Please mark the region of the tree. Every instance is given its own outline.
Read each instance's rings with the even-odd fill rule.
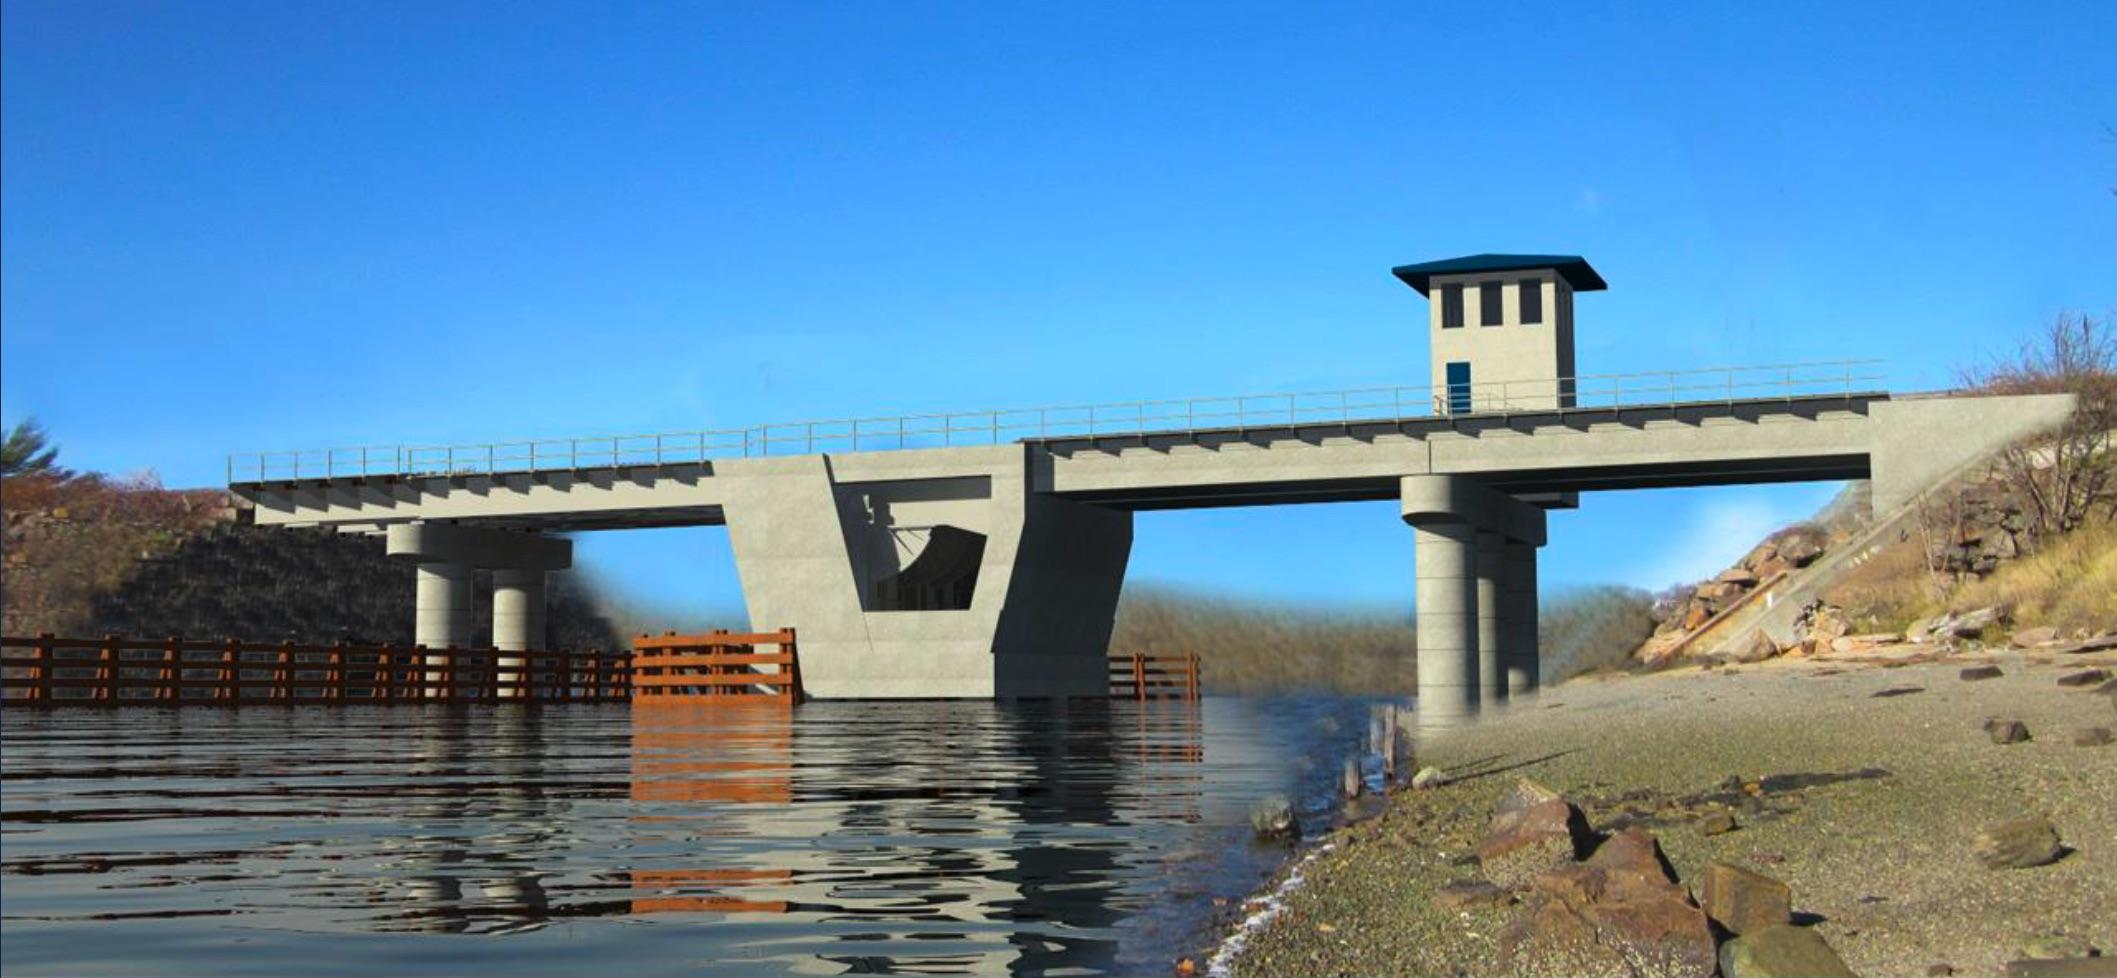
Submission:
[[[1963,373],[1966,386],[1994,394],[2072,393],[2078,399],[2072,416],[2051,436],[2013,445],[2001,455],[1997,465],[2004,482],[2022,498],[2036,536],[2045,537],[2070,531],[2098,508],[2117,518],[2117,453],[2113,453],[2113,429],[2117,429],[2117,337],[2108,323],[2083,314],[2061,314],[2047,329],[2024,344],[2015,355]]]
[[[57,447],[49,444],[49,436],[34,418],[28,418],[17,424],[0,444],[0,477],[31,476],[43,476],[60,479],[70,478],[73,473],[56,465]]]

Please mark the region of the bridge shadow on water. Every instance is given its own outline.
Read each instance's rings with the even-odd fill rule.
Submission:
[[[1204,939],[1214,898],[1238,898],[1262,882],[1285,852],[1248,843],[1247,808],[1259,795],[1282,790],[1324,805],[1340,758],[1365,733],[1366,703],[1334,699],[1208,700],[1202,703],[811,703],[796,709],[576,706],[94,711],[5,715],[6,973],[116,972],[221,973],[232,960],[279,974],[358,974],[429,970],[466,974],[567,974],[621,960],[628,973],[1110,974],[1160,970]]]

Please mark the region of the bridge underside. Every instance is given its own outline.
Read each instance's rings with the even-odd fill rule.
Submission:
[[[259,523],[376,532],[408,524],[448,524],[504,536],[621,528],[727,524],[753,628],[796,628],[809,691],[821,697],[1091,696],[1102,692],[1105,653],[1129,551],[1133,510],[1400,498],[1418,541],[1422,705],[1434,717],[1466,715],[1535,684],[1535,549],[1543,543],[1542,510],[1572,505],[1581,491],[1873,478],[1877,510],[1898,506],[1937,478],[2063,418],[2071,403],[2065,396],[1894,399],[1880,393],[1663,406],[1102,435],[980,447],[732,459],[674,465],[237,484]],[[435,583],[421,595],[445,603],[460,589]],[[439,622],[452,612],[421,607]]]

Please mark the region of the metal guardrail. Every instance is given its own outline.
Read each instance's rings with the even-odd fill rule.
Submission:
[[[1563,397],[1571,397],[1570,409],[1640,407],[1868,393],[1882,389],[1881,360],[1842,360],[1753,366],[1420,387],[1401,386],[810,421],[728,429],[437,446],[381,446],[231,454],[227,460],[228,483],[407,476],[515,473],[642,465],[692,464],[717,459],[999,444],[1010,441],[1365,422],[1548,410]]]

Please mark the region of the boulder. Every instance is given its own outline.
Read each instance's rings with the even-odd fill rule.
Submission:
[[[1752,663],[1762,661],[1780,654],[1781,650],[1769,636],[1760,630],[1755,632],[1747,639],[1734,646],[1721,648],[1718,653],[1730,661],[1740,663]]]
[[[2016,648],[2028,648],[2052,642],[2058,638],[2058,629],[2048,626],[2017,630],[2010,636],[2009,643]]]
[[[1679,887],[1656,874],[1582,864],[1549,871],[1535,878],[1524,898],[1524,911],[1499,934],[1498,973],[1537,976],[1617,975],[1634,976],[1712,976],[1716,963],[1713,937],[1704,914],[1687,900]],[[1619,861],[1635,860],[1643,850],[1627,843]]]
[[[1804,534],[1786,536],[1778,542],[1776,555],[1797,567],[1806,566],[1824,553],[1824,543],[1819,534]]]
[[[1989,826],[1977,833],[1972,842],[1972,853],[1981,864],[1992,869],[2036,867],[2056,861],[2064,852],[2058,832],[2046,818],[2033,817],[2008,821]]]
[[[1497,885],[1510,889],[1521,888],[1540,873],[1572,863],[1577,857],[1587,832],[1585,820],[1577,808],[1562,800],[1550,800],[1496,813],[1488,836],[1475,848],[1478,861],[1487,878]]]
[[[1853,978],[1854,974],[1822,937],[1811,929],[1781,923],[1731,940],[1721,947],[1719,955],[1721,974],[1727,978]]]
[[[2094,668],[2071,673],[2062,676],[2057,680],[2057,684],[2062,687],[2082,687],[2098,685],[2109,679],[2110,675],[2108,671],[2098,668]]]
[[[2031,739],[2028,729],[2022,721],[1996,718],[1988,718],[1983,726],[1993,743],[2002,745],[2025,742]]]
[[[1681,618],[1681,628],[1685,631],[1695,631],[1713,616],[1713,609],[1701,601],[1693,600],[1685,610]]]
[[[1988,627],[2005,622],[2007,616],[2003,609],[1996,607],[1984,607],[1972,611],[1946,617],[1941,624],[1948,634],[1963,638],[1979,637]]]
[[[1694,600],[1710,603],[1715,606],[1721,606],[1742,594],[1745,589],[1744,583],[1717,579],[1699,586],[1695,592]],[[1753,577],[1748,583],[1754,583]]]
[[[2109,727],[2092,727],[2077,731],[2072,738],[2072,745],[2082,747],[2095,747],[2106,746],[2117,741],[2117,737]]]
[[[1507,903],[1510,899],[1506,891],[1486,881],[1464,880],[1444,884],[1435,891],[1434,902],[1440,909],[1450,912],[1461,912],[1499,907]]]
[[[1641,828],[1626,828],[1604,840],[1585,861],[1585,865],[1604,871],[1614,884],[1634,888],[1648,888],[1676,885],[1676,875],[1654,837]]]
[[[1495,804],[1495,814],[1518,811],[1543,803],[1564,800],[1561,793],[1532,779],[1520,778]]]
[[[1298,824],[1290,801],[1285,796],[1274,794],[1259,800],[1251,809],[1250,818],[1254,833],[1258,838],[1273,841],[1290,840],[1299,836]]]
[[[1790,887],[1775,879],[1737,866],[1717,862],[1706,865],[1699,890],[1699,897],[1702,908],[1708,916],[1731,934],[1742,935],[1790,922],[1792,909]]]
[[[1714,581],[1722,583],[1737,585],[1739,589],[1745,589],[1756,584],[1760,577],[1748,568],[1738,566],[1723,571],[1714,577]]]
[[[1752,569],[1759,580],[1770,580],[1781,574],[1789,572],[1794,569],[1794,565],[1784,558],[1775,555],[1754,565]]]
[[[1998,678],[2005,674],[1997,665],[1984,665],[1964,668],[1959,671],[1959,679],[1966,681],[1977,681]]]

